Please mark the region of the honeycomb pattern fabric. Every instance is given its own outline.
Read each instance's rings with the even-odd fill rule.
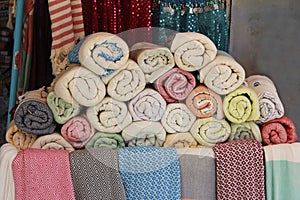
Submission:
[[[126,194],[127,200],[140,199],[147,200],[162,199],[170,199],[175,200],[181,198],[180,173],[180,169],[177,152],[175,148],[142,147],[130,147],[124,148],[118,150],[119,168]]]
[[[120,175],[118,169],[118,160],[117,162],[118,155],[116,150],[102,148],[100,149],[78,150],[70,153],[70,164],[72,180],[74,188],[75,194],[76,199],[81,200],[87,199],[90,200],[98,200],[102,199],[109,200],[126,200],[125,192]]]
[[[240,199],[247,200],[265,200],[264,185],[264,173],[263,152],[261,143],[258,141],[250,139],[244,140],[235,140],[231,142],[224,143],[215,145],[213,148],[215,155],[216,162],[217,190],[217,199],[227,200],[235,200]]]

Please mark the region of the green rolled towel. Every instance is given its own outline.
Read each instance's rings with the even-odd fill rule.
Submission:
[[[74,102],[75,103],[68,103],[63,99],[57,96],[54,92],[50,92],[47,97],[47,103],[51,110],[53,114],[55,121],[59,124],[64,124],[70,119],[76,116],[80,113],[80,106]]]
[[[245,122],[243,123],[238,124],[234,123],[231,123],[231,133],[229,138],[228,141],[234,140],[245,139],[254,139],[260,142],[262,142],[262,139],[260,129],[258,125],[256,123],[252,122]]]
[[[125,145],[124,140],[120,134],[114,133],[96,132],[94,135],[88,142],[85,146],[86,149],[97,148],[108,148],[115,149],[125,147]]]

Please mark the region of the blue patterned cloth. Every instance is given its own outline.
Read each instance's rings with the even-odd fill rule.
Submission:
[[[177,153],[175,148],[144,147],[130,147],[126,148],[118,149],[119,169],[126,194],[126,198],[129,200],[171,200],[181,199],[180,171],[180,167]]]

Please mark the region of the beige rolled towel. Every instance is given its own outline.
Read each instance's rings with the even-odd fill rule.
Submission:
[[[135,44],[130,48],[130,58],[136,61],[141,68],[145,75],[146,82],[149,83],[153,83],[156,79],[175,66],[175,64],[173,56],[169,49],[152,43],[144,42],[140,42]]]
[[[202,68],[212,61],[216,57],[217,53],[217,49],[214,43],[206,36],[202,34],[194,32],[186,32],[184,33],[177,33],[171,43],[170,48],[171,52],[174,53],[174,57],[176,65],[180,68],[186,71],[194,71],[198,70]]]
[[[198,146],[198,144],[194,137],[192,136],[190,132],[180,132],[182,133],[168,134],[167,133],[166,139],[163,145],[163,147],[167,147],[182,148],[197,148]]]
[[[47,149],[52,150],[50,149],[61,150],[66,150],[70,152],[75,150],[74,149],[71,144],[66,141],[61,134],[57,133],[51,133],[53,134],[45,135],[38,137],[31,147],[34,148],[43,149]]]

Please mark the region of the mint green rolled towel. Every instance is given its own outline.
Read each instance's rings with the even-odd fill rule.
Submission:
[[[97,148],[108,148],[115,149],[125,147],[125,145],[124,140],[120,134],[114,133],[96,132],[94,135],[88,142],[85,146],[86,149]]]

